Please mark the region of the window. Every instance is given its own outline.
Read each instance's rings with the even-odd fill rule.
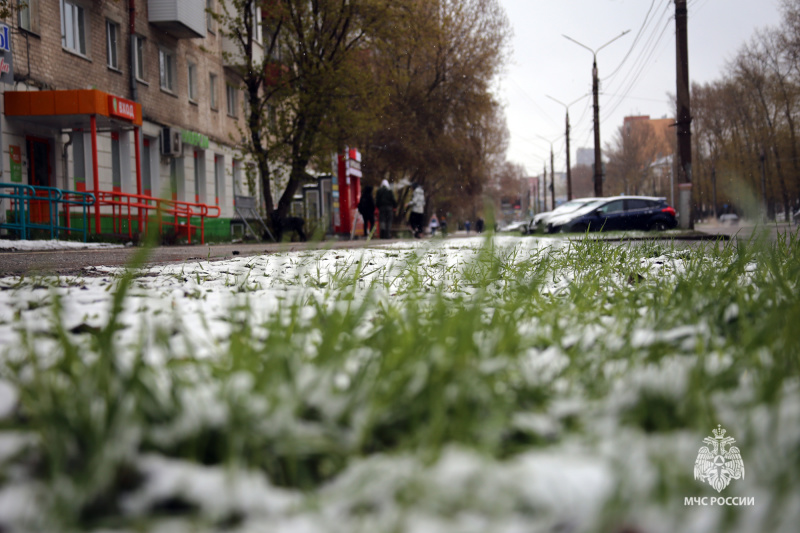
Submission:
[[[217,92],[217,75],[212,73],[209,76],[209,93],[210,107],[215,110],[218,109]]]
[[[255,24],[254,27],[254,38],[257,43],[263,44],[263,39],[262,16],[261,9],[255,2],[253,3],[255,19],[254,17]]]
[[[119,69],[118,54],[119,25],[111,21],[106,21],[107,37],[107,48],[108,66],[114,69]]]
[[[212,34],[216,33],[216,22],[213,15],[214,9],[214,0],[206,0],[206,13],[207,31]]]
[[[164,49],[159,49],[159,68],[160,84],[161,88],[170,92],[174,92],[175,88],[175,57],[173,53]]]
[[[134,35],[135,47],[135,53],[134,57],[136,78],[140,80],[145,80],[145,69],[144,65],[145,49],[145,40],[142,36]]]
[[[610,202],[599,208],[599,211],[603,214],[607,214],[616,212],[620,212],[624,210],[623,205],[623,200],[616,200]]]
[[[197,101],[197,68],[196,64],[192,62],[188,62],[187,74],[188,82],[188,96],[191,101]]]
[[[646,209],[651,207],[651,203],[645,200],[641,199],[626,199],[626,210],[629,211],[635,210]]]
[[[84,14],[84,9],[68,0],[62,0],[62,46],[67,49],[82,55],[86,55],[86,28]]]
[[[237,90],[234,86],[226,85],[227,112],[229,116],[236,117],[237,115]]]
[[[39,0],[17,0],[19,19],[19,27],[28,31],[39,34]]]

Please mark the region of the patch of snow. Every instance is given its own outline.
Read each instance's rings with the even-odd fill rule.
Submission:
[[[6,240],[0,239],[0,250],[15,251],[43,251],[66,250],[102,249],[123,248],[126,246],[120,244],[102,243],[87,243],[74,241],[48,240]]]

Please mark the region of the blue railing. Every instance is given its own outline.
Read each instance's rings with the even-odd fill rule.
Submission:
[[[92,193],[65,190],[56,188],[12,183],[0,183],[0,201],[7,199],[11,202],[9,207],[5,202],[0,202],[7,214],[5,222],[0,222],[0,229],[4,228],[18,233],[20,239],[27,240],[33,230],[41,230],[49,232],[51,239],[56,239],[60,231],[75,232],[81,232],[83,236],[83,242],[87,242],[88,214],[88,208],[95,204],[95,197]],[[81,228],[72,228],[70,210],[72,206],[81,208],[83,223]],[[64,224],[60,224],[60,216],[63,212]]]

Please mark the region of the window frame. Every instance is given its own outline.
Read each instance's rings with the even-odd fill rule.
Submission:
[[[17,0],[16,4],[17,8],[18,16],[17,20],[19,29],[38,35],[40,34],[39,12],[40,8],[39,4],[39,0]]]
[[[88,57],[88,51],[87,44],[90,40],[88,35],[89,27],[86,22],[86,16],[84,7],[73,0],[60,0],[61,12],[61,32],[62,48],[68,51],[84,57]]]
[[[217,33],[216,22],[212,13],[216,12],[215,11],[215,5],[214,0],[206,0],[206,17],[207,33],[214,35]]]
[[[145,59],[146,55],[145,51],[146,39],[140,35],[136,34],[134,36],[134,74],[137,80],[137,81],[146,82],[145,73],[146,73],[145,66]]]
[[[209,96],[210,108],[215,111],[218,110],[218,97],[217,93],[218,77],[216,73],[211,72],[209,75]]]
[[[187,91],[189,100],[196,103],[198,99],[198,90],[197,63],[188,59],[187,64]]]
[[[120,25],[112,20],[106,18],[106,36],[107,58],[107,66],[112,69],[118,71],[120,70],[119,63],[119,48]],[[113,40],[112,39],[112,33],[114,33]]]
[[[238,106],[237,99],[238,89],[233,85],[229,83],[226,83],[226,109],[228,116],[234,118],[238,118]]]
[[[177,57],[175,52],[163,47],[159,47],[158,53],[159,61],[159,85],[162,90],[171,94],[175,94],[177,83]]]

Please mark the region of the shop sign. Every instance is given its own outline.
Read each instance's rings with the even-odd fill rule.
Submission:
[[[9,145],[10,169],[10,178],[12,182],[21,183],[22,181],[22,158],[20,146]]]
[[[129,100],[118,97],[113,95],[109,95],[109,115],[114,117],[123,118],[129,120],[135,120],[135,103]]]
[[[207,149],[209,146],[209,138],[201,133],[187,130],[182,130],[182,139],[183,143],[191,145],[203,149]]]
[[[13,84],[13,57],[11,51],[10,31],[8,26],[0,23],[0,83]]]

